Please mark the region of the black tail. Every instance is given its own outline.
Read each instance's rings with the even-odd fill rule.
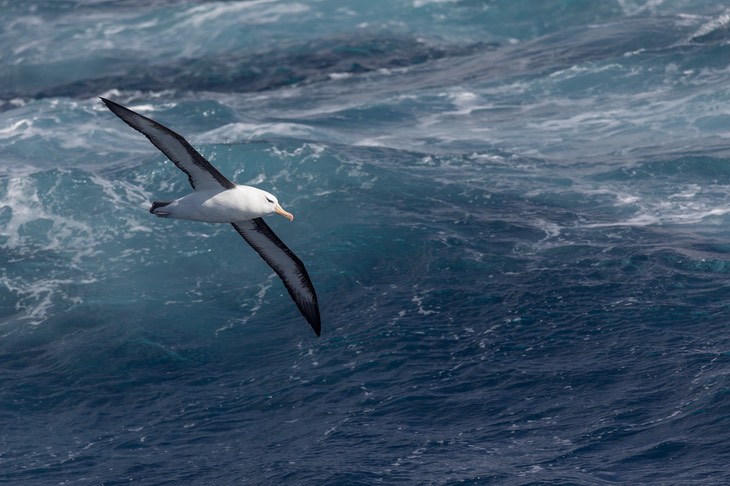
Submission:
[[[150,213],[155,214],[157,209],[164,207],[170,204],[172,202],[170,201],[164,202],[158,201],[154,201],[149,211]]]

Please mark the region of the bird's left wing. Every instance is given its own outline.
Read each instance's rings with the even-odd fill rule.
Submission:
[[[235,188],[235,184],[230,181],[213,166],[180,135],[157,122],[105,98],[100,98],[110,110],[130,126],[144,135],[180,169],[186,174],[191,185],[196,190],[225,189]]]
[[[302,261],[285,245],[261,218],[231,224],[241,236],[252,246],[281,279],[300,311],[312,327],[318,337],[321,331],[320,313],[316,293],[314,287]]]

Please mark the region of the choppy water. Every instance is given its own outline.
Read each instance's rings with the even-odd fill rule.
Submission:
[[[364,1],[127,2],[121,1],[0,2],[0,482],[11,484],[509,484],[725,484],[729,481],[730,291],[730,10],[720,2],[695,0],[523,1],[426,0]],[[323,335],[317,340],[279,281],[230,227],[156,219],[147,212],[149,201],[177,197],[189,191],[185,177],[144,139],[103,107],[97,96],[113,98],[181,132],[230,179],[271,190],[297,219],[268,218],[273,229],[306,263],[320,295]]]

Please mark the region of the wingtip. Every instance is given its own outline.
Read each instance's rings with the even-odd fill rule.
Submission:
[[[318,304],[316,302],[316,298],[315,296],[314,309],[309,309],[309,312],[304,314],[307,320],[308,321],[317,337],[320,337],[321,331],[321,321]]]
[[[103,97],[99,96],[99,98],[109,110],[116,114],[117,114],[117,110],[122,106],[112,101]]]
[[[131,113],[135,115],[143,116],[133,112],[129,109],[122,105],[116,102],[100,96],[100,99],[105,105],[108,109],[121,118],[125,118],[123,114]]]
[[[321,331],[321,322],[318,308],[315,308],[313,313],[310,309],[309,312],[307,312],[300,308],[303,314],[307,321],[310,325],[314,332],[317,337],[320,337]]]

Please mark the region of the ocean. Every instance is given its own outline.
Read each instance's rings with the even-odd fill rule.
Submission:
[[[725,485],[730,479],[730,7],[716,0],[473,0],[25,1],[0,1],[0,483],[17,485],[372,485]],[[229,225],[154,218],[148,211],[151,201],[175,199],[191,191],[186,177],[143,137],[104,108],[100,95],[129,107],[181,133],[229,179],[274,193],[295,221],[272,215],[266,222],[305,264],[319,295],[323,334],[317,338],[274,273]]]

